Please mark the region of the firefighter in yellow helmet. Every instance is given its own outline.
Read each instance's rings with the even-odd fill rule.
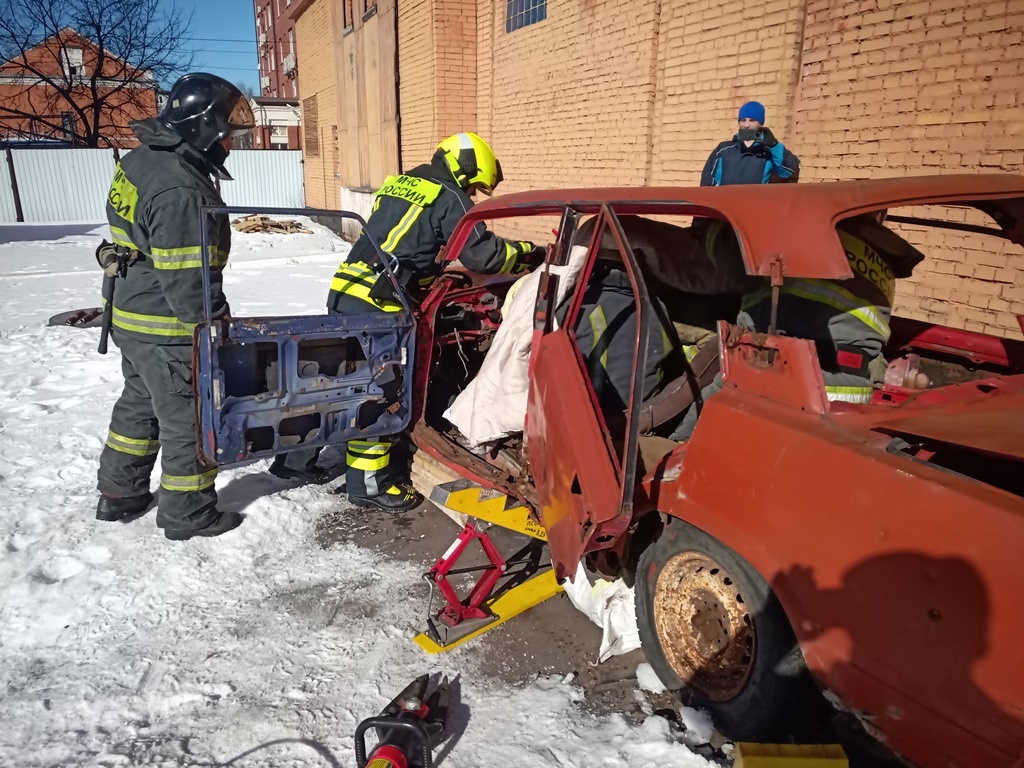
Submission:
[[[466,132],[451,136],[440,142],[431,161],[399,176],[388,176],[378,191],[365,230],[337,271],[331,283],[327,303],[329,313],[398,312],[401,307],[366,232],[392,257],[399,283],[408,297],[428,289],[444,267],[436,258],[462,216],[473,207],[472,197],[478,192],[490,196],[503,178],[500,164],[490,146],[477,134]],[[347,491],[352,504],[397,512],[416,507],[422,500],[405,486],[403,472],[390,463],[392,442],[353,440],[347,445]],[[471,271],[486,274],[516,274],[543,262],[545,251],[531,242],[506,240],[492,233],[480,222],[458,258]],[[323,482],[327,474],[316,466],[316,452],[299,451],[277,456],[270,471],[279,477],[307,482]]]

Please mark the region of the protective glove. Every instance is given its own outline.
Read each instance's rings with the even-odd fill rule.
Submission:
[[[771,149],[779,143],[769,128],[763,127],[760,131],[757,141],[766,148]]]
[[[536,267],[544,263],[547,255],[547,247],[539,246],[527,241],[518,242],[521,254],[519,260],[521,263]]]

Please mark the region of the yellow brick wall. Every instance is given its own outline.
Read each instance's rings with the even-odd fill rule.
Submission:
[[[602,0],[547,0],[547,20],[505,34],[505,3],[479,2],[477,17],[478,124],[502,159],[507,181],[501,192],[557,186],[696,184],[710,150],[735,132],[737,107],[750,98],[765,103],[770,128],[801,158],[803,180],[847,179],[957,172],[1024,171],[1024,0],[773,0],[759,5],[739,0],[665,0],[624,6]],[[908,235],[929,257],[910,280],[901,281],[896,310],[908,316],[1009,336],[1022,336],[1014,314],[1024,312],[1024,250],[978,236],[932,232],[926,241],[908,229]],[[510,226],[516,236],[543,238],[540,227]]]
[[[434,0],[398,0],[399,95],[401,156],[404,171],[428,159],[433,146],[435,130],[435,83],[436,61],[434,50],[435,31],[433,22]]]
[[[440,140],[456,132],[477,130],[477,47],[476,28],[477,0],[411,0],[399,3],[399,52],[402,162],[405,170],[429,161]]]
[[[501,159],[506,179],[500,192],[572,186],[696,184],[710,150],[735,132],[737,107],[750,98],[765,103],[770,128],[801,158],[803,181],[960,172],[1024,172],[1024,0],[772,0],[758,5],[742,0],[657,0],[625,6],[610,0],[547,0],[547,20],[505,33],[505,3],[498,0],[399,0],[401,134],[404,168],[426,161],[438,139],[454,131],[474,128],[490,142]],[[1024,249],[965,234],[921,233],[905,230],[929,257],[912,279],[901,282],[896,309],[912,317],[1011,336],[1022,336],[1014,315],[1024,311]],[[501,233],[546,241],[550,227],[519,222],[499,225]]]
[[[851,179],[970,172],[1024,173],[1024,0],[921,0],[914,2],[835,0],[808,0],[800,84],[794,111],[794,148],[801,156],[804,179]],[[896,308],[901,314],[967,329],[1021,337],[1015,314],[1024,312],[1024,250],[978,235],[907,232],[928,257],[911,279],[900,282]],[[972,216],[971,222],[992,225],[982,217]]]
[[[724,0],[708,4],[676,1],[663,3],[657,41],[659,77],[654,121],[653,185],[697,185],[711,150],[736,132],[738,108],[746,101],[756,100],[765,105],[767,124],[778,138],[786,143],[789,137],[790,108],[796,86],[805,0],[771,0],[765,3],[750,3],[745,0]]]
[[[305,149],[305,125],[300,130],[304,152],[304,172],[306,205],[310,207],[336,209],[340,207],[340,188],[338,170],[339,146],[336,137],[338,119],[335,44],[334,0],[315,0],[295,24],[301,100],[316,96],[319,143],[319,156],[311,156]]]

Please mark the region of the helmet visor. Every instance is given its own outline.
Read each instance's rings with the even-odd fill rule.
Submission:
[[[241,135],[255,127],[255,121],[253,113],[247,99],[243,96],[238,99],[231,112],[228,119],[228,123],[230,128],[228,135],[233,136]]]

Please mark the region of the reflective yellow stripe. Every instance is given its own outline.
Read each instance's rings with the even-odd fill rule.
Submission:
[[[381,455],[389,452],[391,448],[391,444],[387,442],[352,440],[347,443],[348,450],[355,449],[357,453],[371,455]]]
[[[874,389],[871,387],[847,386],[825,386],[828,401],[838,401],[854,403],[870,403],[872,399]]]
[[[891,333],[888,323],[869,302],[832,281],[815,279],[798,279],[782,284],[781,293],[816,302],[825,304],[852,316],[866,325],[884,339],[888,339]],[[747,295],[743,300],[742,309],[748,310],[768,298],[771,292],[769,288],[762,288]]]
[[[402,308],[400,304],[390,301],[381,301],[371,297],[370,292],[378,277],[375,272],[366,265],[360,262],[354,263],[343,263],[331,281],[330,289],[344,295],[360,299],[371,304],[374,308],[386,312],[399,312]]]
[[[839,236],[851,269],[862,276],[876,286],[886,297],[890,303],[894,300],[896,279],[892,269],[886,261],[876,251],[863,241],[847,233],[840,231]]]
[[[200,246],[190,247],[171,248],[170,249],[152,248],[150,254],[154,267],[158,269],[177,269],[202,268],[201,250]],[[226,264],[229,252],[215,247],[210,247],[210,262],[212,267],[221,267]]]
[[[588,317],[594,339],[593,347],[589,356],[590,362],[589,366],[592,382],[595,392],[600,393],[607,379],[608,345],[604,337],[607,331],[607,324],[602,306],[596,306]],[[593,363],[595,352],[598,356],[599,366],[595,367]]]
[[[112,324],[121,329],[138,333],[167,337],[192,337],[195,324],[184,324],[172,316],[164,316],[148,315],[124,311],[114,306],[112,316]]]
[[[388,466],[390,457],[386,455],[375,459],[357,457],[350,453],[347,454],[347,465],[352,468],[363,471],[376,471]]]
[[[178,492],[189,492],[200,491],[210,487],[214,486],[218,470],[215,468],[204,473],[196,475],[182,476],[176,476],[163,474],[161,480],[161,487],[169,491]]]
[[[388,196],[397,198],[421,207],[433,204],[442,191],[442,185],[424,178],[404,175],[398,176],[388,175],[383,185],[377,192],[377,201],[382,196]]]
[[[706,228],[704,244],[704,248],[705,254],[712,266],[718,267],[714,252],[714,247],[724,224],[721,220],[714,219],[710,221]]]
[[[377,471],[389,465],[391,444],[379,442],[353,440],[348,442],[347,451],[347,466],[363,471]]]
[[[424,209],[415,205],[411,205],[409,209],[396,226],[392,229],[384,243],[381,247],[384,252],[392,253],[398,245],[401,239],[407,233]]]
[[[698,353],[700,348],[695,345],[683,345],[682,348],[687,362],[692,362]]]
[[[512,271],[516,264],[516,258],[518,251],[512,247],[510,243],[506,241],[505,246],[506,252],[504,262],[498,273],[501,274],[507,274]]]
[[[131,438],[110,431],[105,444],[109,447],[120,452],[137,456],[147,456],[156,454],[159,450],[159,441],[155,440]]]
[[[130,223],[135,223],[135,212],[138,202],[138,189],[125,175],[120,162],[116,164],[115,174],[108,195],[107,202],[116,214]]]
[[[138,248],[132,240],[126,230],[119,227],[111,226],[110,227],[112,241],[116,244],[136,250],[138,250]]]

